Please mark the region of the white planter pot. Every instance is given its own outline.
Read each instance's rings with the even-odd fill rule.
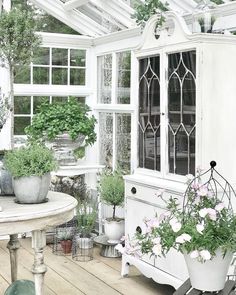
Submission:
[[[123,218],[122,220],[118,221],[112,221],[114,220],[108,221],[110,220],[105,220],[104,227],[105,234],[108,238],[108,242],[111,243],[119,243],[123,235],[124,237],[124,233],[125,225]]]
[[[51,179],[51,177],[50,173],[48,173],[42,176],[33,176],[25,177],[13,178],[13,187],[17,202],[24,204],[30,204],[41,203],[45,201],[47,196]]]
[[[93,248],[93,239],[91,238],[82,237],[78,237],[76,238],[78,247],[82,249],[89,249]]]
[[[211,260],[201,263],[197,259],[192,259],[189,254],[184,254],[184,256],[187,266],[192,287],[196,289],[201,290],[212,292],[222,290],[224,287],[230,263],[232,259],[233,253],[228,251],[223,259],[222,251],[220,249],[216,251],[216,256]]]

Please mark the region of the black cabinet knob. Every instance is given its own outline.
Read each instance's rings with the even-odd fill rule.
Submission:
[[[142,230],[140,226],[139,225],[136,229],[136,233],[137,233],[141,234],[142,232]]]
[[[135,194],[136,194],[137,191],[135,187],[132,187],[131,190],[132,193]]]

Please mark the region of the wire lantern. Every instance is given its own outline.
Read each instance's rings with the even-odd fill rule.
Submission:
[[[187,216],[191,215],[191,211],[192,205],[195,205],[199,197],[199,191],[203,190],[203,195],[205,189],[210,195],[211,199],[215,200],[215,202],[220,202],[224,203],[225,208],[228,210],[229,214],[233,216],[234,213],[233,204],[236,205],[236,194],[233,188],[229,182],[215,169],[216,165],[216,161],[211,161],[210,164],[210,169],[209,169],[203,173],[198,175],[190,181],[184,194],[183,201],[183,221]]]

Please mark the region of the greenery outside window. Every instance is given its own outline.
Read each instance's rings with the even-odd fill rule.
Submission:
[[[86,50],[78,49],[59,48],[55,48],[41,47],[37,53],[35,53],[33,61],[30,66],[20,67],[16,67],[14,79],[14,83],[19,84],[33,84],[56,85],[77,85],[84,86],[86,83]]]

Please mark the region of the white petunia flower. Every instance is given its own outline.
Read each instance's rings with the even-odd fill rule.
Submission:
[[[197,224],[196,227],[197,230],[201,235],[204,229],[204,225],[202,224]]]
[[[191,240],[191,236],[188,234],[183,233],[182,235],[185,241],[189,242]]]
[[[209,190],[208,189],[206,186],[201,186],[198,191],[198,193],[197,191],[198,195],[203,197],[208,195]]]
[[[178,223],[178,221],[176,217],[173,217],[169,222],[171,226],[176,223]]]
[[[211,259],[211,255],[209,251],[207,250],[201,250],[200,252],[200,256],[205,260],[210,260]]]
[[[206,208],[202,208],[204,209],[200,209],[199,214],[203,219],[208,213],[208,209]]]
[[[176,243],[182,244],[186,242],[189,242],[191,240],[191,236],[188,234],[183,233],[182,235],[181,235],[176,238]]]
[[[216,217],[216,213],[217,213],[215,209],[209,208],[207,209],[209,217],[211,220],[216,221],[217,215]]]
[[[152,241],[154,244],[160,244],[161,240],[161,238],[159,237],[154,238]]]
[[[194,259],[198,257],[199,257],[199,252],[196,250],[195,250],[191,252],[190,255],[191,258]]]
[[[152,251],[156,256],[157,256],[161,255],[162,251],[161,253],[162,248],[160,244],[157,244],[153,246]]]
[[[180,222],[179,222],[172,224],[171,227],[174,232],[178,232],[181,228],[182,226]]]

